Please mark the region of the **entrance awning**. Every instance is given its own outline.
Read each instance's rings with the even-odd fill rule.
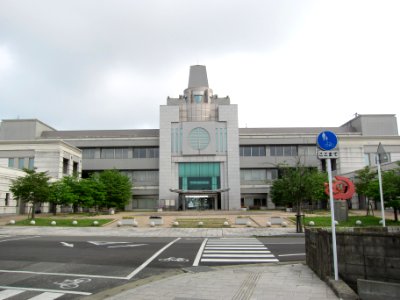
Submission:
[[[195,195],[202,194],[200,195],[211,194],[215,194],[229,191],[229,188],[224,188],[226,189],[210,190],[190,190],[174,189],[170,189],[171,192],[188,195]]]

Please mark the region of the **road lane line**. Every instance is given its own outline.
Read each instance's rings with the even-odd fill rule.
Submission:
[[[19,240],[29,239],[41,237],[39,236],[29,236],[27,237],[12,238],[10,239],[0,240],[0,244],[2,242],[12,241]]]
[[[64,293],[57,293],[49,292],[45,292],[43,293],[31,298],[28,299],[31,300],[51,300],[56,299],[64,295]]]
[[[173,244],[181,239],[182,238],[176,238],[176,239],[169,243],[165,246],[162,248],[147,260],[140,266],[137,268],[135,270],[125,277],[125,279],[129,279],[128,280],[132,278],[136,275],[148,265],[158,256],[164,251],[168,248]]]
[[[285,254],[277,255],[281,257],[292,256],[304,256],[307,254],[303,253],[296,253],[294,254]]]
[[[23,291],[27,291],[44,292],[59,293],[68,294],[83,295],[87,296],[92,295],[92,294],[93,293],[76,291],[64,290],[45,289],[35,288],[16,287],[12,286],[0,286],[0,289],[18,290]]]
[[[60,273],[40,272],[28,271],[18,270],[0,270],[0,273],[7,273],[26,274],[44,275],[55,276],[61,276],[80,277],[96,278],[109,279],[118,279],[123,280],[127,279],[126,277],[108,276],[99,275],[83,274]]]
[[[0,300],[3,300],[9,298],[24,292],[25,291],[13,290],[8,289],[6,290],[0,291]]]
[[[193,264],[193,266],[198,266],[202,253],[203,252],[208,240],[208,238],[205,238],[203,241],[203,242],[200,247]]]

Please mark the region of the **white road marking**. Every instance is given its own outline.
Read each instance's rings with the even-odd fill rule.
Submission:
[[[56,276],[83,277],[95,278],[112,279],[127,279],[126,277],[110,276],[97,275],[87,274],[80,274],[64,273],[60,273],[40,272],[28,271],[18,270],[0,270],[0,273],[7,273],[26,274],[46,275],[52,276]]]
[[[281,257],[292,256],[303,256],[307,254],[303,253],[296,253],[294,254],[285,254],[277,255]]]
[[[63,293],[45,292],[41,294],[31,298],[28,299],[30,300],[51,300],[56,299],[64,295],[64,293]]]
[[[24,292],[25,291],[16,290],[12,290],[8,289],[6,290],[0,291],[0,300],[3,300],[8,298],[19,294]]]
[[[149,264],[158,256],[164,251],[168,248],[173,244],[181,239],[182,238],[176,238],[176,239],[169,243],[157,252],[147,260],[140,266],[132,272],[127,276],[126,275],[126,279],[130,279],[132,278],[142,270]]]
[[[88,243],[95,244],[93,245],[100,246],[110,245],[121,244],[127,244],[131,242],[118,242],[102,241],[88,241]]]
[[[74,247],[74,244],[70,244],[66,242],[59,242],[64,246],[73,248],[71,247]]]
[[[229,254],[223,253],[225,254],[203,254],[203,257],[211,258],[212,257],[225,257],[229,258],[238,257],[248,258],[253,257],[259,257],[263,258],[270,257],[276,257],[272,254],[240,254],[242,253],[236,254]]]
[[[17,287],[11,286],[0,286],[0,289],[16,290],[21,291],[27,291],[44,292],[59,293],[68,294],[83,295],[88,296],[93,294],[88,292],[72,291],[56,290],[52,289],[48,289],[32,288]]]
[[[203,241],[194,261],[193,266],[198,266],[201,256],[206,244],[207,244],[208,238],[205,238]]]
[[[149,244],[129,244],[127,245],[123,245],[109,246],[106,248],[122,248],[131,247],[135,247],[147,245]]]
[[[277,259],[240,259],[221,259],[223,258],[217,259],[207,258],[200,261],[205,262],[279,262],[279,260]]]
[[[26,237],[20,237],[8,239],[2,240],[0,240],[0,244],[2,242],[12,241],[21,240],[28,239],[37,238],[41,236],[28,236]]]
[[[265,250],[206,250],[202,253],[252,253],[267,254],[271,253],[271,251]]]
[[[270,252],[265,245],[255,238],[237,239],[231,239],[227,238],[225,239],[209,239],[204,246],[201,256],[200,262],[233,262],[237,263],[260,262],[279,262],[275,255]]]
[[[230,249],[235,250],[258,250],[256,249],[262,250],[267,249],[264,247],[231,247],[225,246],[217,247],[211,246],[213,247],[207,246],[206,250],[226,250]]]
[[[264,245],[260,242],[256,241],[211,241],[211,240],[207,243],[211,245],[214,244],[226,244],[233,245],[231,244],[246,245]]]
[[[306,243],[304,242],[298,242],[282,243],[273,243],[267,242],[268,245],[303,245]]]

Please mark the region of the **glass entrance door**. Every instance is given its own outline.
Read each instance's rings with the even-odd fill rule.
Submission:
[[[186,197],[185,195],[185,209],[188,210],[210,210],[215,209],[215,198],[208,195],[204,195],[198,196],[195,195],[191,196],[187,195]]]

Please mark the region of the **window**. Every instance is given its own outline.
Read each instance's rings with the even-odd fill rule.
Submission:
[[[213,162],[201,163],[193,162],[191,163],[179,163],[179,188],[185,190],[215,190],[220,188],[220,164]]]
[[[260,181],[265,182],[267,179],[267,170],[265,169],[242,169],[241,171],[240,169],[241,181]]]
[[[101,148],[100,154],[100,158],[105,159],[114,159],[114,148]]]
[[[5,202],[5,206],[9,206],[10,194],[11,193],[6,193]]]
[[[265,156],[266,154],[265,147],[264,145],[260,146],[256,145],[258,146],[240,146],[240,156]]]
[[[157,170],[138,170],[134,171],[121,171],[121,175],[122,174],[128,177],[134,185],[135,186],[143,186],[158,185],[159,181],[159,171]]]
[[[159,148],[157,147],[151,147],[147,148],[134,148],[133,151],[133,158],[158,158],[159,156]]]
[[[134,148],[133,151],[133,158],[146,158],[146,148]]]
[[[73,175],[78,175],[78,166],[79,168],[78,162],[73,162]]]
[[[278,178],[278,169],[267,169],[267,179],[270,180],[274,180]]]
[[[194,102],[198,104],[202,102],[202,97],[204,96],[200,95],[194,95]]]
[[[34,168],[34,158],[30,157],[29,160],[28,165],[28,169],[33,170]]]
[[[203,128],[199,127],[192,129],[190,133],[189,134],[189,141],[192,148],[196,150],[201,150],[205,149],[208,145],[210,140],[210,135],[209,137],[208,131]]]
[[[18,158],[18,167],[19,169],[23,169],[25,166],[25,159],[23,158]]]
[[[15,160],[14,158],[9,158],[8,161],[8,167],[10,168],[14,168]]]
[[[159,156],[159,148],[149,148],[148,151],[148,157],[151,158],[158,158]]]
[[[116,148],[115,151],[115,158],[118,159],[127,159],[128,157],[128,148]]]
[[[158,184],[159,179],[159,172],[155,170],[145,170],[141,171],[133,171],[132,178],[133,182],[138,183],[143,183],[150,182],[148,183]]]
[[[298,151],[297,146],[291,145],[271,145],[270,148],[270,156],[296,156],[298,155]]]
[[[364,162],[365,166],[369,166],[370,164],[370,160],[369,155],[370,154],[366,153],[364,155]]]
[[[95,157],[95,150],[97,149],[93,148],[85,148],[83,149],[82,150],[82,158],[85,159],[94,159]]]
[[[63,174],[66,174],[64,175],[68,174],[69,160],[65,158],[63,158]]]

